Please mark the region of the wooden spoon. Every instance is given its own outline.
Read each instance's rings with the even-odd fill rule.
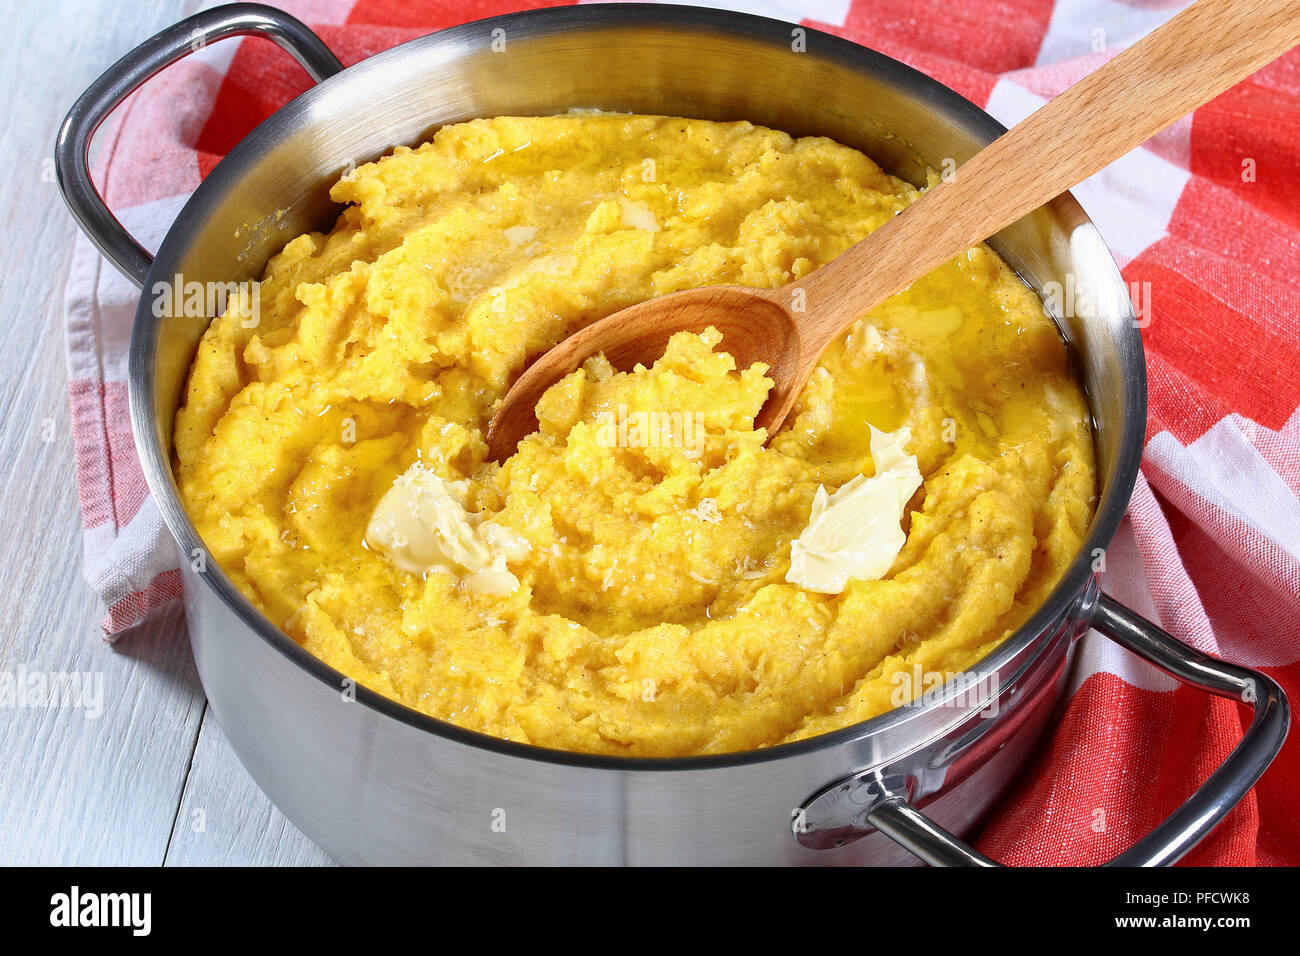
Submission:
[[[1152,33],[1076,83],[977,154],[905,210],[843,254],[802,279],[779,288],[709,287],[666,295],[617,312],[572,335],[538,358],[515,382],[488,426],[489,457],[500,462],[512,453],[521,439],[537,429],[536,404],[547,388],[602,351],[617,370],[650,365],[661,356],[672,333],[717,327],[723,337],[720,347],[732,354],[739,369],[763,361],[774,384],[755,424],[774,434],[781,426],[825,348],[867,311],[929,272],[1100,170],[1173,122],[1300,43],[1300,0],[1199,0]]]

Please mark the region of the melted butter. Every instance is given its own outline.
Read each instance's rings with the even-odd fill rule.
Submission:
[[[531,241],[537,236],[538,228],[525,225],[516,225],[504,229],[503,233],[505,237],[512,246],[521,246]]]
[[[621,220],[623,225],[630,228],[635,228],[651,232],[658,232],[660,228],[655,214],[648,204],[643,201],[631,200],[620,196],[619,201],[621,208]]]
[[[876,473],[870,478],[860,475],[829,495],[823,485],[816,493],[807,527],[792,544],[791,565],[785,579],[807,590],[831,594],[841,593],[850,580],[878,580],[888,571],[907,539],[900,526],[905,506],[923,481],[915,456],[904,452],[911,435],[908,427],[885,433],[871,426],[870,447]]]
[[[517,578],[507,569],[506,561],[523,559],[530,549],[529,543],[508,529],[467,511],[464,504],[468,483],[447,481],[417,461],[399,476],[375,508],[366,530],[365,541],[400,569],[417,574],[440,571],[459,575],[470,592],[495,595],[510,594],[520,586]]]

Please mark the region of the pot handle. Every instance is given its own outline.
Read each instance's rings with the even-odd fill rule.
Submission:
[[[1183,805],[1131,848],[1109,861],[1105,866],[1159,866],[1173,864],[1208,834],[1254,785],[1277,754],[1286,738],[1289,722],[1288,704],[1281,687],[1264,673],[1204,655],[1102,593],[1096,604],[1091,625],[1114,641],[1186,684],[1222,697],[1241,699],[1253,707],[1252,723],[1227,758]],[[1000,866],[927,818],[901,796],[884,792],[866,814],[865,821],[933,866]]]
[[[99,125],[129,94],[169,65],[215,41],[233,36],[258,35],[270,39],[287,52],[319,83],[344,67],[318,36],[297,19],[273,7],[254,3],[233,3],[200,12],[165,29],[118,60],[77,99],[60,128],[55,147],[55,165],[58,184],[71,213],[94,244],[136,287],[143,287],[153,258],[127,231],[108,208],[92,180],[88,160],[90,142]]]

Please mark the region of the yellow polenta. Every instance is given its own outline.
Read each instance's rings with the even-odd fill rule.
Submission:
[[[587,113],[548,118],[500,118],[448,126],[418,150],[402,149],[341,179],[331,195],[347,207],[331,232],[298,236],[267,265],[255,329],[230,314],[214,322],[200,345],[174,433],[181,494],[212,556],[260,610],[307,649],[363,685],[425,713],[480,732],[554,748],[617,754],[674,755],[743,750],[814,735],[874,716],[899,703],[900,674],[966,672],[1029,615],[1077,552],[1094,507],[1094,466],[1086,406],[1055,328],[1030,290],[985,246],[976,246],[866,316],[828,351],[785,428],[770,442],[751,426],[769,387],[761,366],[739,371],[711,338],[681,335],[654,368],[616,374],[600,359],[553,387],[538,408],[542,427],[503,465],[485,462],[484,430],[493,409],[526,361],[593,320],[652,296],[710,284],[779,285],[826,263],[914,200],[918,192],[849,147],[738,123]],[[868,424],[889,432],[906,426],[924,482],[902,519],[907,541],[886,576],[823,595],[786,582],[792,542],[807,525],[815,493],[873,473]],[[474,592],[452,573],[403,571],[365,543],[367,520],[396,477],[416,461],[449,481],[465,482],[466,507],[526,540],[527,555],[509,564],[519,586],[506,596]],[[680,412],[676,441],[648,441],[636,413]]]

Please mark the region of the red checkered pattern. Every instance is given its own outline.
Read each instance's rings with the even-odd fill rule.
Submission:
[[[1144,330],[1152,391],[1144,467],[1126,520],[1108,555],[1107,590],[1194,646],[1268,671],[1300,702],[1300,362],[1300,52],[1295,50],[1081,185],[1075,192],[1099,225],[1134,290],[1149,289],[1149,326]],[[1186,689],[1093,633],[1079,646],[1068,705],[1048,742],[977,839],[981,850],[1014,864],[1094,864],[1128,846],[1188,797],[1237,742],[1250,713],[1241,705]],[[751,11],[791,19],[859,41],[927,72],[1011,124],[1179,11],[1181,0],[779,0],[754,0]],[[126,344],[137,292],[81,242],[67,290],[68,361],[88,579],[106,602],[105,632],[113,639],[180,591],[176,555],[144,483],[131,439],[125,388]],[[126,225],[147,244],[159,241],[184,199],[227,151],[273,110],[309,85],[307,76],[265,40],[221,43],[170,68],[130,99],[103,131],[97,180]],[[527,6],[504,0],[295,0],[284,5],[314,27],[347,65],[430,30]],[[1186,861],[1195,864],[1300,864],[1300,743],[1292,742],[1256,789]]]

